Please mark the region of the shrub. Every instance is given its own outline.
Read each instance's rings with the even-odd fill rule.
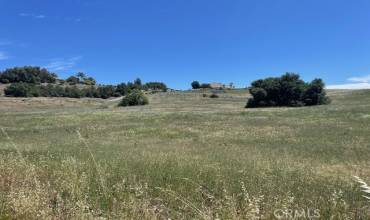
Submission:
[[[82,72],[79,72],[73,76],[68,77],[65,81],[70,85],[84,84],[87,85],[96,85],[96,80],[92,77],[88,77],[87,74],[86,74]]]
[[[116,87],[116,92],[123,96],[131,92],[131,88],[125,83],[120,83],[122,84],[118,84]]]
[[[100,95],[100,98],[106,99],[112,97],[117,97],[121,95],[117,93],[116,94],[116,90],[115,86],[111,85],[102,85],[98,87],[97,91]]]
[[[207,88],[211,88],[211,84],[207,83],[202,83],[200,86],[200,88],[207,89]]]
[[[326,96],[326,93],[324,89],[325,84],[324,83],[321,79],[315,79],[309,84],[303,96],[303,99],[307,106],[308,105],[319,105],[326,104],[330,103],[330,99]]]
[[[84,81],[83,81],[85,85],[96,85],[96,80],[95,79],[91,77],[86,77],[88,78],[84,79]]]
[[[127,95],[123,98],[119,104],[119,106],[130,106],[143,105],[147,105],[149,102],[146,96],[140,91],[133,91],[133,92]]]
[[[208,97],[213,98],[219,98],[219,96],[215,93],[213,93]]]
[[[35,84],[23,83],[13,83],[4,90],[4,92],[6,96],[19,97],[36,97],[40,96],[40,89]]]
[[[200,83],[198,81],[194,81],[191,83],[192,89],[199,89],[200,87]]]
[[[248,100],[246,107],[254,107],[277,106],[292,106],[297,107],[301,106],[316,105],[326,104],[329,103],[329,99],[327,97],[324,89],[325,85],[321,79],[314,79],[311,83],[307,83],[300,79],[298,74],[291,73],[287,73],[280,77],[262,79],[254,81],[249,89],[252,98]]]
[[[49,84],[45,86],[39,86],[38,88],[40,91],[40,96],[43,97],[58,97],[59,95],[57,94],[55,89],[53,85]]]
[[[81,98],[83,95],[82,90],[79,89],[75,86],[70,86],[72,87],[67,87],[65,88],[64,97],[77,98]]]
[[[149,90],[154,91],[161,91],[166,92],[167,90],[167,85],[162,82],[149,82],[144,84],[143,89],[147,91]]]
[[[74,76],[71,76],[67,78],[66,81],[69,85],[75,85],[80,83],[80,79],[78,77]]]
[[[82,93],[84,97],[95,98],[101,98],[100,92],[98,90],[95,86],[89,86],[82,89]]]

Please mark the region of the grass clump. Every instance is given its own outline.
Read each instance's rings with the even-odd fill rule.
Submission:
[[[148,98],[145,96],[143,92],[139,91],[135,91],[129,94],[124,97],[123,98],[119,104],[119,106],[123,107],[130,106],[145,105],[149,104]]]

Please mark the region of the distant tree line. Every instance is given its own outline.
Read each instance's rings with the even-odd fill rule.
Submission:
[[[91,86],[80,88],[75,85],[73,86],[65,86],[49,84],[45,85],[24,83],[23,82],[19,83],[14,83],[7,87],[4,91],[6,96],[17,97],[61,97],[80,98],[84,97],[97,98],[101,98],[106,99],[112,97],[118,97],[122,95],[116,91],[115,87],[111,85]]]
[[[97,85],[96,80],[93,78],[88,76],[84,73],[80,72],[73,76],[68,77],[66,80],[58,79],[57,75],[49,72],[45,69],[38,67],[24,66],[26,67],[16,67],[0,72],[0,83],[12,83],[4,90],[5,96],[20,97],[64,97],[79,98],[86,97],[106,99],[112,97],[116,97],[128,95],[134,91],[167,91],[167,85],[161,82],[150,82],[143,84],[139,78],[138,78],[132,82],[122,83],[115,85]]]
[[[306,106],[319,105],[326,104],[330,102],[329,98],[326,95],[325,88],[324,90],[325,85],[322,79],[315,79],[311,82],[307,83],[300,79],[300,75],[293,73],[287,73],[279,77],[272,77],[264,79],[257,80],[252,83],[249,89],[252,98],[248,100],[247,107],[256,107],[279,106]]]

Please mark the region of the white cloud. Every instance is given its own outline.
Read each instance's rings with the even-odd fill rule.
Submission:
[[[370,89],[370,83],[350,83],[348,84],[342,84],[334,85],[330,85],[325,88],[329,89],[351,89],[355,90],[362,89]]]
[[[51,71],[62,71],[67,70],[72,68],[76,65],[78,61],[82,59],[82,56],[74,56],[76,57],[66,58],[59,58],[50,60],[50,62],[44,67]]]
[[[366,75],[368,76],[356,77],[352,77],[348,79],[349,81],[354,82],[365,83],[369,83],[370,81],[370,75]]]
[[[0,60],[5,60],[9,59],[9,57],[5,52],[1,52],[0,50]]]
[[[351,77],[346,80],[352,83],[339,84],[335,85],[329,85],[325,88],[330,89],[354,89],[352,90],[361,89],[370,89],[370,75],[366,75],[368,76],[352,77]]]

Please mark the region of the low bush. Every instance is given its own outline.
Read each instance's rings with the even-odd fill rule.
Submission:
[[[144,94],[143,92],[139,91],[133,91],[133,92],[129,94],[122,98],[121,103],[120,101],[119,106],[125,107],[126,106],[130,106],[145,105],[149,104],[149,102],[147,98]]]

